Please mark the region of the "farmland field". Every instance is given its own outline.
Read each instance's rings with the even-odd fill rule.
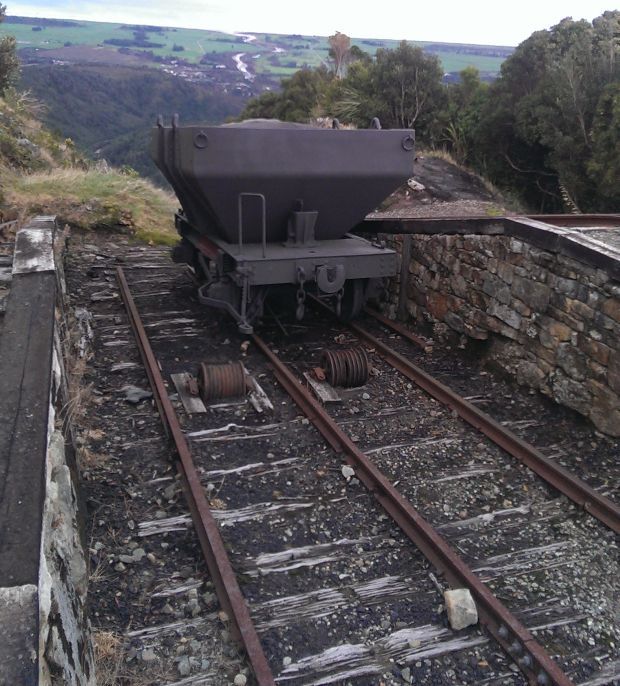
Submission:
[[[268,75],[276,81],[304,66],[316,67],[328,60],[327,37],[257,33],[249,42],[244,36],[197,29],[124,25],[120,24],[82,21],[76,22],[14,17],[9,16],[0,27],[0,35],[14,35],[24,60],[43,60],[46,56],[59,61],[72,62],[76,60],[75,46],[98,48],[97,59],[103,63],[119,63],[117,56],[119,52],[141,60],[151,61],[156,66],[173,61],[191,65],[209,64],[213,66],[220,63],[222,68],[233,69],[232,56],[243,52],[251,72]],[[437,55],[441,60],[445,72],[457,72],[468,66],[475,66],[484,78],[492,78],[498,73],[501,63],[513,48],[498,46],[480,46],[415,42],[422,48]],[[378,48],[396,48],[398,40],[353,39],[352,43],[373,55]],[[91,50],[87,61],[92,61],[95,54]]]

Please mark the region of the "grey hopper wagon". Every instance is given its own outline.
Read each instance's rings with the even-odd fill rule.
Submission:
[[[152,133],[151,151],[153,159],[175,191],[182,207],[175,222],[182,241],[173,251],[174,260],[190,264],[200,282],[199,297],[202,303],[227,310],[236,320],[242,332],[252,332],[252,324],[262,313],[267,294],[275,290],[290,289],[298,318],[303,317],[306,292],[310,291],[321,298],[332,299],[336,310],[344,317],[354,316],[383,279],[396,274],[395,252],[348,233],[377,205],[412,175],[414,138],[411,130],[358,130],[324,129],[272,120],[254,120],[223,126],[179,125],[176,116],[167,127],[161,117]]]

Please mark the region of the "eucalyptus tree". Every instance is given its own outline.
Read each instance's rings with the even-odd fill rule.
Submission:
[[[347,63],[347,59],[351,49],[351,39],[345,34],[338,31],[333,35],[328,37],[328,43],[330,47],[329,52],[329,56],[334,60],[334,72],[337,79],[341,78],[345,75]]]
[[[331,105],[332,114],[359,126],[366,127],[372,118],[378,117],[385,128],[414,128],[429,144],[433,143],[439,132],[437,114],[445,106],[445,93],[442,83],[443,72],[438,58],[434,55],[426,54],[421,48],[402,41],[396,49],[379,49],[374,60],[361,59],[351,65],[346,78],[342,80]]]

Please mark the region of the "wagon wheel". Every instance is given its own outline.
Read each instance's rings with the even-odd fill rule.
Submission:
[[[340,312],[339,316],[341,320],[346,321],[350,320],[358,316],[364,306],[365,298],[365,279],[352,279],[345,282],[343,298],[342,297]]]

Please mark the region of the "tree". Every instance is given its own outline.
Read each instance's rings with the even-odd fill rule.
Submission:
[[[542,209],[563,209],[563,197],[583,211],[596,211],[598,207],[608,204],[609,189],[591,173],[595,137],[606,139],[600,131],[604,124],[595,125],[598,104],[610,114],[613,108],[609,101],[602,102],[601,97],[608,87],[620,80],[617,37],[620,32],[620,11],[605,12],[592,22],[564,19],[548,31],[538,31],[523,42],[503,64],[500,77],[492,86],[482,113],[477,133],[480,165],[498,185],[516,188],[524,199]],[[611,155],[620,157],[620,150],[616,150]]]
[[[352,45],[349,51],[348,56],[348,63],[355,62],[361,62],[367,65],[372,62],[372,58],[370,54],[361,49],[358,45]]]
[[[376,89],[374,79],[375,74],[373,62],[356,61],[350,67],[346,78],[335,82],[327,98],[327,109],[331,115],[361,128],[366,128],[373,117],[377,116],[380,105],[381,96]]]
[[[447,145],[449,150],[459,164],[472,164],[475,152],[475,133],[480,121],[480,113],[487,97],[488,85],[481,81],[478,70],[473,67],[467,67],[459,73],[460,79],[458,83],[449,85],[447,91],[448,103],[443,116],[445,120],[442,139]]]
[[[432,143],[437,133],[436,120],[437,113],[445,104],[445,95],[442,83],[443,72],[439,59],[436,55],[426,54],[421,48],[402,41],[396,50],[378,49],[374,66],[374,85],[381,98],[381,108],[377,113],[385,127],[416,128],[419,134],[427,138],[427,142]]]
[[[336,33],[328,38],[328,43],[330,47],[329,55],[334,61],[334,70],[336,78],[339,79],[343,77],[346,69],[347,58],[351,49],[351,43],[350,39],[347,35],[337,31]]]
[[[532,96],[534,84],[542,78],[547,60],[548,38],[547,32],[541,31],[533,34],[516,48],[514,53],[502,64],[500,77],[489,87],[488,96],[482,105],[479,115],[479,122],[474,132],[472,157],[475,168],[493,181],[499,187],[513,191],[527,204],[540,211],[551,210],[559,200],[556,175],[548,166],[546,161],[547,149],[538,142],[523,138],[517,130],[516,107],[519,102]]]
[[[281,94],[271,91],[266,91],[259,96],[250,100],[247,104],[240,116],[240,119],[269,118],[276,118],[276,113],[281,100]]]
[[[16,39],[12,36],[5,36],[0,41],[0,94],[2,93],[17,80],[19,65],[18,59],[16,53]],[[6,10],[6,6],[0,4],[0,22],[4,21]]]
[[[588,173],[591,179],[598,185],[601,201],[597,208],[598,211],[606,211],[617,212],[620,206],[620,83],[616,82],[608,85],[602,93],[597,105],[592,128],[592,155],[588,165]]]
[[[270,92],[265,92],[258,98],[250,101],[240,116],[242,119],[253,118],[275,118],[283,121],[298,122],[306,122],[322,113],[322,104],[331,77],[325,68],[314,69],[304,68],[295,73],[291,78],[282,80],[282,89],[280,93]]]
[[[431,146],[441,130],[436,121],[437,112],[443,107],[445,97],[442,81],[443,72],[437,56],[425,54],[419,47],[414,47],[403,41],[396,50],[378,49],[375,61],[363,59],[352,63],[346,78],[341,80],[330,103],[331,114],[361,127],[367,127],[372,118],[378,117],[385,128],[414,128]]]

